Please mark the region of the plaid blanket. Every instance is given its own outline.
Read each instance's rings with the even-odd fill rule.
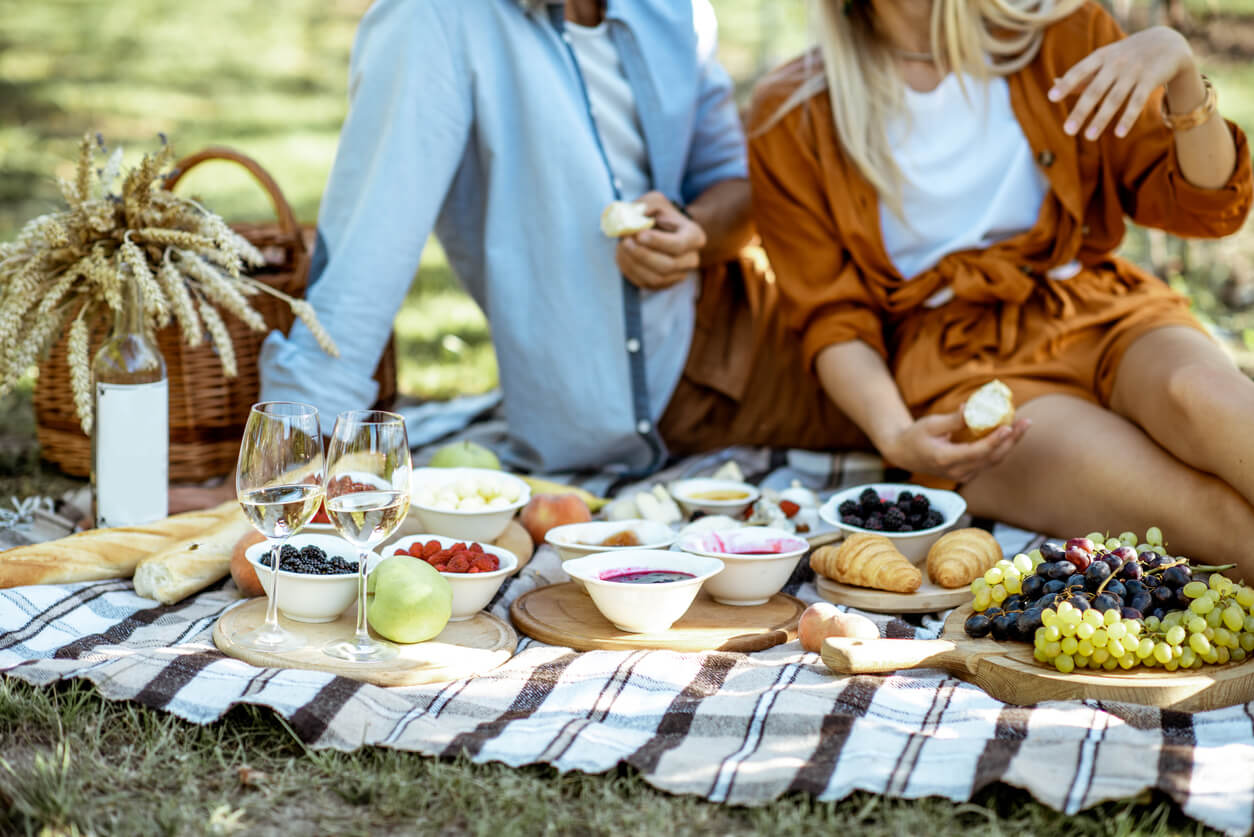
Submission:
[[[133,700],[200,724],[214,721],[237,702],[270,706],[310,745],[348,750],[369,745],[518,765],[541,763],[593,773],[627,762],[655,787],[734,804],[756,805],[797,790],[830,801],[859,789],[908,798],[936,795],[959,801],[997,780],[1029,791],[1042,802],[1068,813],[1155,787],[1169,794],[1189,816],[1233,834],[1254,828],[1254,704],[1192,715],[1123,704],[1060,702],[1025,708],[1001,704],[973,686],[928,669],[881,676],[838,677],[795,642],[757,653],[638,651],[575,652],[522,638],[515,658],[483,676],[432,686],[386,689],[318,672],[256,668],[218,653],[210,638],[214,621],[238,599],[229,581],[171,607],[137,597],[128,580],[0,590],[0,672],[40,685],[75,676],[89,679],[109,699]],[[873,458],[734,449],[681,464],[658,479],[705,472],[733,457],[752,481],[785,486],[794,478],[827,490],[880,478],[880,464]],[[511,602],[526,591],[565,578],[556,555],[546,546],[520,575],[508,582],[490,608],[505,619]],[[876,618],[887,636],[934,637],[942,624],[937,617]],[[1008,553],[1031,547],[1041,537],[998,524],[993,531]],[[808,602],[819,598],[804,562],[785,590]],[[620,489],[612,475],[584,480],[595,490]]]

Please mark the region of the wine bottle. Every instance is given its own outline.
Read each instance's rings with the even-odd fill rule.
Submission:
[[[168,381],[165,361],[150,333],[144,310],[143,289],[126,265],[119,264],[123,304],[116,312],[112,331],[93,359],[94,411],[91,478],[95,505],[95,522],[98,527],[138,525],[167,517],[169,435],[168,430]]]

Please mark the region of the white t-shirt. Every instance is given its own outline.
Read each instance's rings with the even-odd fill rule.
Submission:
[[[903,221],[881,202],[880,222],[884,248],[900,274],[908,280],[936,265],[947,253],[988,246],[1032,228],[1049,188],[1011,107],[1007,82],[999,75],[984,81],[964,76],[965,94],[957,76],[950,73],[930,93],[905,89],[906,114],[888,124],[888,142],[902,175]],[[950,296],[930,299],[929,304],[942,304]]]
[[[632,91],[606,24],[590,27],[567,22],[566,27],[585,85],[594,120],[618,191],[624,200],[633,200],[650,190],[652,182],[645,142]],[[695,272],[686,279],[662,291],[641,291],[641,298],[646,374],[651,413],[655,420],[661,416],[683,371],[695,326],[695,307],[698,290],[697,276]]]

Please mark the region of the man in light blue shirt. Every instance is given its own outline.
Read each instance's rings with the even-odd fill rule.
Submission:
[[[458,277],[487,315],[498,361],[511,447],[502,455],[513,466],[546,471],[615,465],[638,472],[661,466],[668,450],[657,426],[686,368],[700,291],[697,268],[730,260],[752,235],[744,140],[730,80],[716,60],[716,24],[709,0],[377,0],[361,22],[350,64],[350,107],[323,202],[308,298],[341,351],[335,360],[322,353],[303,325],[268,337],[261,355],[262,399],[309,400],[329,421],[338,412],[371,404],[377,392],[371,377],[432,230],[437,235]],[[598,228],[603,208],[616,199],[644,199],[657,227],[620,240],[608,239]]]

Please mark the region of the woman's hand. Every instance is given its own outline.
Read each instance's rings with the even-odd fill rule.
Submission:
[[[622,238],[616,250],[616,261],[623,274],[630,282],[645,290],[660,290],[680,282],[700,266],[700,251],[706,246],[707,236],[701,226],[683,214],[661,193],[654,191],[641,196],[638,200],[646,205],[646,214],[654,218],[656,224],[653,228]]]
[[[1183,72],[1197,73],[1191,48],[1184,36],[1169,27],[1160,26],[1144,30],[1098,49],[1077,63],[1055,82],[1048,94],[1050,101],[1059,101],[1077,91],[1083,91],[1064,124],[1065,133],[1075,136],[1087,122],[1084,137],[1096,141],[1122,106],[1122,113],[1115,128],[1115,135],[1122,138],[1128,134],[1154,90],[1170,82]]]
[[[1030,419],[1020,419],[1011,426],[999,428],[973,442],[952,442],[952,436],[966,428],[960,409],[952,413],[926,416],[913,422],[891,438],[883,441],[880,446],[881,452],[891,464],[910,471],[929,474],[953,480],[960,484],[968,482],[981,472],[1001,461],[1030,426]]]

